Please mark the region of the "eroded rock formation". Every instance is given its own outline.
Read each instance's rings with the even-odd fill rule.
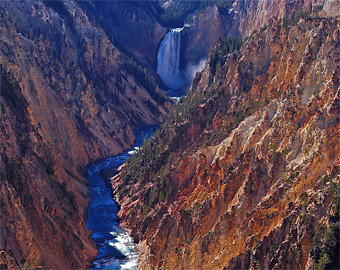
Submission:
[[[1,194],[0,198],[1,220],[0,246],[1,252],[1,268],[28,267],[42,267],[52,269],[77,269],[89,267],[97,252],[96,247],[85,224],[88,204],[90,199],[86,181],[84,177],[87,165],[95,160],[116,154],[130,147],[134,142],[133,128],[154,124],[162,121],[170,101],[160,92],[151,78],[131,60],[126,57],[111,43],[103,30],[93,26],[81,8],[72,1],[63,2],[21,1],[2,1],[0,8],[1,19],[0,44],[1,87],[0,92],[0,160]]]
[[[286,269],[307,268],[318,261],[325,241],[324,233],[328,228],[339,227],[340,135],[339,117],[340,27],[339,20],[324,18],[308,18],[291,27],[285,27],[277,20],[271,21],[266,30],[256,34],[243,44],[240,50],[228,55],[219,54],[223,49],[223,42],[216,45],[214,50],[220,57],[216,62],[210,57],[204,70],[196,76],[187,97],[177,107],[152,140],[143,147],[127,164],[122,173],[111,180],[121,207],[119,214],[123,225],[130,229],[142,252],[139,262],[140,269],[271,269],[275,268]],[[336,244],[328,255],[333,262],[329,267],[338,268]],[[216,68],[219,60],[222,68]]]
[[[340,16],[340,3],[338,0],[334,1],[318,0],[305,0],[291,1],[281,0],[277,1],[243,0],[235,0],[230,7],[221,8],[216,5],[209,7],[203,12],[199,13],[197,17],[193,22],[191,26],[184,29],[183,33],[182,62],[183,69],[184,67],[196,64],[203,58],[207,56],[211,49],[219,38],[228,37],[245,37],[251,35],[254,30],[258,31],[262,27],[270,22],[272,18],[282,19],[285,17],[287,18],[300,12],[305,12],[311,9],[323,16]]]

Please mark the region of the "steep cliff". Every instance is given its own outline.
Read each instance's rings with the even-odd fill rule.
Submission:
[[[253,31],[258,30],[268,24],[272,18],[276,17],[278,19],[288,18],[293,15],[300,14],[304,12],[312,11],[316,14],[320,13],[324,16],[340,16],[340,0],[333,1],[321,0],[316,1],[306,0],[289,1],[283,0],[274,1],[266,0],[236,0],[226,2],[222,5],[214,5],[207,8],[203,11],[199,13],[193,21],[191,26],[185,28],[183,32],[182,57],[182,65],[184,69],[188,66],[196,64],[203,58],[206,58],[211,49],[219,38],[245,37],[251,35]]]
[[[339,239],[340,126],[339,121],[340,23],[338,19],[318,18],[301,20],[294,26],[286,25],[285,21],[272,20],[267,27],[247,40],[238,51],[224,55],[229,43],[219,42],[209,56],[205,69],[195,77],[188,95],[175,108],[153,138],[142,147],[128,162],[120,174],[111,180],[121,207],[119,214],[123,225],[130,229],[142,252],[139,262],[140,269],[274,269],[296,269],[307,268],[313,265],[338,269]]]
[[[88,203],[90,199],[86,181],[83,176],[89,163],[101,158],[116,154],[130,147],[134,142],[133,129],[145,125],[152,125],[163,120],[170,102],[157,87],[154,80],[132,60],[123,55],[110,41],[103,30],[92,25],[81,8],[73,1],[60,2],[48,1],[0,1],[0,64],[1,68],[0,103],[0,148],[1,188],[0,205],[1,213],[0,258],[1,268],[28,267],[35,267],[39,266],[52,269],[76,269],[89,267],[97,252],[95,245],[85,224]]]
[[[166,33],[166,28],[160,25],[153,16],[139,6],[137,1],[107,1],[99,2],[100,1],[94,3],[100,15],[99,20],[101,24],[108,34],[108,35],[113,37],[113,42],[131,55],[141,63],[148,67],[151,70],[156,70],[157,60],[157,53],[159,44]]]

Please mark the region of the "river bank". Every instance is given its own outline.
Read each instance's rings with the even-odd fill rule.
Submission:
[[[119,210],[119,206],[113,199],[111,186],[108,179],[118,172],[117,168],[123,164],[137,148],[141,146],[146,135],[150,137],[158,126],[135,130],[136,142],[133,148],[126,151],[119,155],[99,161],[88,166],[87,171],[87,177],[91,194],[91,203],[88,210],[88,216],[87,225],[88,229],[92,231],[92,237],[98,248],[99,254],[93,262],[93,269],[136,269],[139,254],[128,232],[120,227],[116,215]]]

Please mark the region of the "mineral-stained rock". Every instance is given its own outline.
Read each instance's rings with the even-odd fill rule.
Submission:
[[[0,79],[0,175],[1,181],[0,192],[1,226],[0,243],[1,255],[0,260],[1,268],[26,267],[42,267],[52,269],[77,269],[89,267],[97,253],[97,249],[85,224],[90,197],[84,175],[88,164],[98,159],[119,153],[134,144],[133,129],[145,125],[151,125],[163,120],[169,102],[143,70],[125,56],[111,43],[102,29],[94,27],[80,7],[74,1],[67,1],[67,5],[62,2],[46,1],[2,1],[0,7]]]
[[[340,70],[339,21],[333,18],[310,18],[301,21],[294,26],[284,27],[282,22],[275,20],[263,31],[254,35],[242,45],[241,49],[226,56],[220,55],[222,67],[215,75],[211,70],[215,64],[209,57],[205,68],[192,85],[187,98],[169,115],[173,118],[165,123],[156,134],[112,181],[121,209],[119,213],[123,225],[130,229],[136,242],[140,243],[142,251],[139,261],[140,269],[274,269],[298,269],[309,267],[317,257],[311,250],[321,250],[323,238],[314,238],[334,222],[338,221],[337,206],[340,175],[339,74]],[[213,49],[218,53],[222,51],[223,41]]]

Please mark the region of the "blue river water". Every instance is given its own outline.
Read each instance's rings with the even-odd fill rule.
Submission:
[[[126,151],[119,155],[99,161],[88,166],[87,171],[87,177],[91,194],[91,203],[88,210],[88,215],[87,225],[88,229],[92,231],[92,237],[99,250],[99,254],[93,262],[93,269],[128,269],[130,270],[137,269],[138,253],[129,234],[120,227],[116,219],[116,215],[120,208],[113,199],[111,188],[103,179],[100,175],[100,172],[113,168],[121,166],[133,152],[134,150],[142,144],[145,135],[151,136],[157,127],[147,128],[135,131],[136,143],[133,149]]]

